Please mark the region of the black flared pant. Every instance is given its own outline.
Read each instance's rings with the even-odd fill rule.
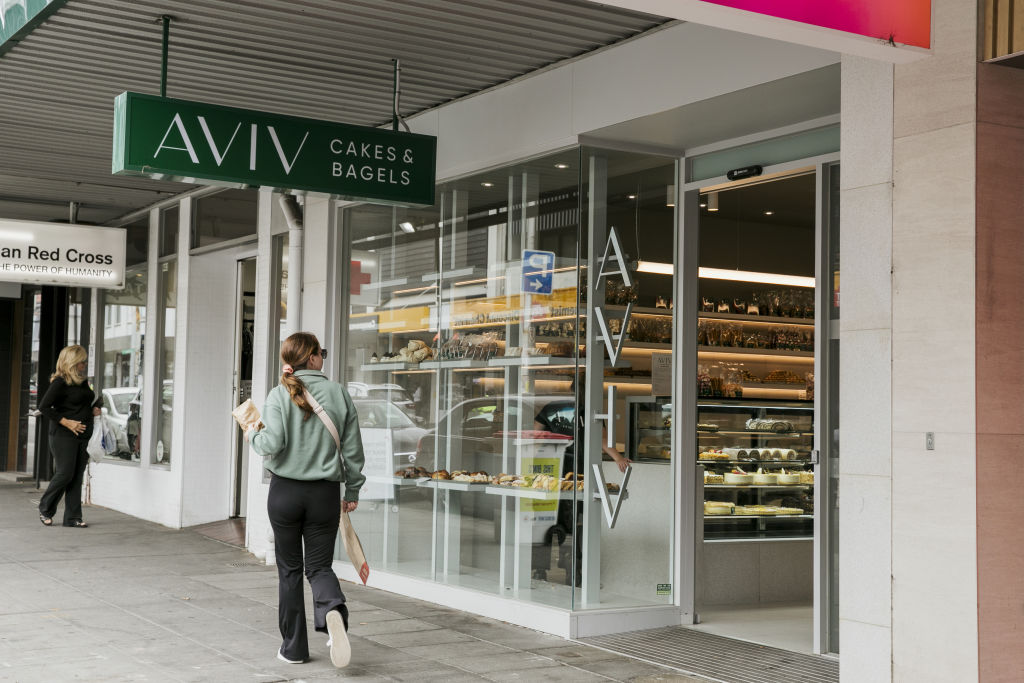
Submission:
[[[328,481],[300,481],[272,475],[268,498],[268,514],[274,534],[276,562],[279,576],[279,625],[283,640],[281,654],[289,660],[305,660],[309,654],[302,578],[304,573],[311,586],[314,603],[314,626],[317,631],[326,632],[326,614],[335,608],[341,612],[347,629],[348,613],[339,581],[332,568],[332,564],[340,516],[340,483]]]
[[[70,434],[66,436],[56,433],[49,436],[49,448],[54,460],[55,471],[47,488],[40,500],[39,507],[40,514],[52,518],[56,513],[58,504],[63,496],[64,502],[64,511],[63,524],[67,525],[82,520],[82,502],[81,497],[83,478],[89,459],[87,448],[88,441]]]

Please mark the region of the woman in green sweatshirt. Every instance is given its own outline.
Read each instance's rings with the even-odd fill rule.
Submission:
[[[254,451],[265,458],[265,467],[272,473],[268,498],[268,511],[274,537],[279,580],[279,626],[284,641],[276,657],[289,663],[303,663],[309,656],[302,580],[303,570],[310,583],[314,601],[314,629],[329,633],[332,663],[341,668],[349,663],[351,652],[347,636],[348,612],[339,582],[331,567],[342,506],[347,513],[356,509],[362,484],[364,457],[356,409],[344,386],[331,381],[321,372],[327,353],[313,334],[296,332],[283,342],[280,355],[284,366],[280,384],[270,392],[263,407],[262,426],[251,425],[246,434]],[[340,434],[341,454],[325,424],[315,416],[305,397],[306,390],[322,406]],[[343,502],[340,484],[345,486]]]

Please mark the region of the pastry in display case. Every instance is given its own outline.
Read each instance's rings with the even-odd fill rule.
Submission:
[[[697,421],[695,437],[698,480],[703,482],[704,540],[756,540],[813,538],[814,476],[811,453],[814,446],[814,404],[815,300],[813,287],[749,282],[741,280],[701,278],[697,333]],[[766,272],[778,269],[765,265]]]
[[[760,399],[698,399],[698,422],[717,425],[717,431],[697,430],[697,464],[701,466],[704,489],[704,540],[750,540],[780,538],[811,538],[813,533],[814,477],[811,462],[813,443],[813,403],[806,401],[768,401]]]

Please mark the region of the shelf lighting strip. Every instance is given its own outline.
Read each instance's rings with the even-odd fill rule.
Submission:
[[[724,280],[814,288],[816,280],[812,277],[797,276],[772,273],[699,267],[698,272],[699,278]],[[651,274],[672,275],[676,272],[673,264],[649,261],[639,261],[637,271]]]

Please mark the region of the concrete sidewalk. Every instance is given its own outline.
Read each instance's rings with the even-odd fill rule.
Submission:
[[[330,664],[324,636],[310,631],[311,662],[289,666],[274,659],[280,643],[276,613],[276,571],[247,553],[187,530],[176,531],[102,508],[86,506],[87,530],[60,527],[60,511],[51,529],[39,524],[37,506],[40,493],[31,484],[0,481],[0,681],[59,683],[64,681],[259,682],[342,678],[363,681],[704,681],[599,649],[397,595],[344,583],[351,615],[352,665],[339,671]]]

